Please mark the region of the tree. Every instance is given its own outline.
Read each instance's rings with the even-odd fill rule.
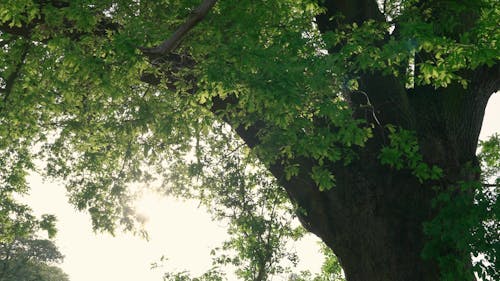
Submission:
[[[68,276],[59,268],[52,264],[61,262],[63,257],[52,240],[39,238],[39,233],[42,229],[47,232],[49,238],[53,238],[56,233],[55,226],[55,217],[51,215],[42,215],[41,220],[34,217],[30,208],[13,200],[11,193],[4,188],[0,192],[2,195],[0,202],[0,281],[69,281]]]
[[[66,180],[71,200],[79,209],[89,210],[96,228],[112,231],[119,222],[128,230],[134,227],[133,213],[127,205],[126,183],[152,180],[155,175],[145,167],[154,164],[161,176],[172,159],[185,159],[193,151],[199,165],[205,155],[199,146],[213,131],[214,124],[227,123],[282,186],[293,203],[300,207],[297,214],[305,228],[319,236],[337,255],[348,280],[473,280],[472,272],[498,280],[498,210],[496,184],[483,184],[476,148],[487,99],[499,89],[498,6],[494,0],[440,1],[409,0],[379,1],[357,0],[293,1],[143,1],[111,0],[105,1],[11,0],[0,3],[1,72],[0,144],[3,180],[15,189],[26,170],[32,168],[33,159],[41,158],[47,161],[46,174]],[[486,261],[472,265],[471,256],[484,252]],[[498,156],[499,148],[492,143],[487,150]],[[223,142],[226,132],[216,131]]]
[[[223,245],[212,250],[213,268],[198,278],[202,280],[228,280],[221,271],[227,272],[234,267],[236,278],[243,281],[256,281],[271,280],[276,277],[295,276],[294,271],[299,259],[290,243],[303,237],[305,230],[298,225],[295,219],[296,206],[293,206],[287,198],[285,191],[281,188],[264,167],[255,166],[256,158],[245,154],[246,150],[244,143],[233,134],[226,133],[224,141],[220,140],[221,131],[230,129],[227,125],[219,124],[203,142],[198,144],[197,149],[203,152],[203,161],[190,162],[180,158],[169,167],[170,176],[176,176],[168,180],[174,185],[167,191],[179,197],[198,200],[217,221],[227,224],[229,238]],[[322,275],[314,276],[309,272],[301,272],[301,280],[322,281],[341,281],[341,268],[333,252],[323,245],[325,260]],[[189,276],[188,272],[167,272],[164,276],[164,280],[198,280]],[[221,154],[216,151],[228,152]],[[186,175],[183,178],[177,175]],[[153,267],[159,267],[157,263]]]
[[[68,276],[58,267],[51,265],[51,263],[60,262],[63,257],[52,241],[43,239],[36,239],[32,240],[16,240],[9,244],[0,244],[0,255],[2,258],[0,262],[0,280],[5,281],[9,281],[13,280],[20,281],[69,281]]]
[[[314,276],[308,271],[300,272],[300,275],[294,274],[290,275],[289,281],[310,281],[308,280],[315,281],[345,281],[344,277],[343,279],[342,269],[337,257],[334,254],[330,248],[326,247],[326,245],[322,245],[322,251],[325,256],[325,260],[322,266],[320,273]]]

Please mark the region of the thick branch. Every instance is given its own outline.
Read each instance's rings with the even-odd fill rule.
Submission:
[[[318,1],[320,5],[326,8],[326,12],[317,16],[316,19],[318,26],[321,32],[335,30],[339,24],[346,23],[356,23],[360,24],[369,19],[380,20],[385,20],[384,16],[381,13],[375,0],[328,0],[324,1]]]
[[[144,53],[149,56],[161,56],[169,53],[175,49],[183,38],[187,35],[186,34],[204,18],[215,4],[218,0],[204,0],[191,14],[191,16],[187,19],[185,23],[180,26],[174,33],[171,37],[164,41],[159,45],[155,47],[151,48],[140,48]]]
[[[0,32],[18,36],[26,37],[30,34],[31,28],[26,26],[16,27],[17,26],[11,27],[8,23],[4,23],[0,25]]]
[[[487,100],[493,94],[499,91],[500,87],[500,61],[497,60],[495,64],[491,67],[484,65],[476,69],[472,75],[471,82],[472,86],[477,93],[479,95]]]

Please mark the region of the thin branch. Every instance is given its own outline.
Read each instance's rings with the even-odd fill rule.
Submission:
[[[29,43],[25,43],[19,61],[14,67],[13,71],[9,74],[9,76],[5,78],[5,87],[2,89],[0,89],[0,93],[4,93],[3,102],[4,106],[6,104],[11,93],[17,78],[19,77],[21,70],[27,56],[29,49]]]
[[[500,187],[500,184],[495,184],[487,183],[483,183],[481,184],[485,187]]]
[[[143,53],[151,57],[156,56],[161,56],[169,53],[175,49],[190,30],[195,26],[207,15],[210,10],[215,4],[218,0],[204,0],[191,14],[191,15],[174,33],[171,37],[164,41],[159,45],[155,47],[151,48],[146,48],[142,47],[140,48]]]

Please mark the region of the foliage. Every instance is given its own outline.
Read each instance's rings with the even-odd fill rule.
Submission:
[[[187,271],[181,272],[174,272],[176,273],[169,272],[163,274],[162,280],[165,281],[221,281],[225,280],[225,274],[221,272],[216,269],[212,268],[198,277],[192,277]],[[154,270],[163,266],[157,263],[153,263],[152,267]],[[162,262],[164,259],[162,256]]]
[[[0,280],[5,281],[9,281],[13,280],[20,281],[29,281],[33,280],[46,281],[69,281],[68,276],[58,267],[52,265],[53,263],[61,261],[63,257],[51,240],[35,239],[33,240],[17,240],[11,243],[2,243],[0,246],[0,257],[2,258],[0,262]]]
[[[13,199],[12,193],[4,193],[0,202],[0,218],[1,222],[0,227],[0,243],[9,243],[18,238],[26,238],[30,237],[39,230],[45,230],[50,237],[54,236],[56,232],[55,225],[55,217],[52,215],[44,215],[38,220],[31,212],[30,208],[24,204],[20,204]]]
[[[500,212],[498,199],[499,191],[498,181],[500,146],[498,140],[498,134],[494,134],[487,140],[480,142],[480,149],[479,158],[481,162],[482,179],[483,183],[475,181],[463,181],[445,191],[441,191],[434,201],[434,207],[440,209],[438,215],[431,221],[424,224],[424,232],[433,238],[426,246],[422,254],[426,258],[436,258],[443,269],[442,280],[456,280],[468,275],[469,268],[463,268],[459,260],[462,255],[471,255],[475,257],[474,266],[474,271],[481,280],[497,280],[500,276],[498,271],[499,265],[498,253],[500,242],[498,235],[500,230],[498,222]],[[495,179],[495,184],[487,183],[489,179]],[[449,249],[455,249],[452,253]]]
[[[29,281],[33,280],[46,281],[69,281],[68,276],[59,268],[52,264],[61,262],[63,257],[52,240],[48,240],[55,237],[57,231],[55,226],[56,222],[56,216],[45,214],[38,218],[34,216],[32,210],[26,205],[18,202],[15,198],[26,192],[24,178],[14,179],[12,177],[2,177],[0,187],[0,281]],[[10,171],[2,170],[0,173],[4,176],[6,172],[23,173],[26,171]],[[43,232],[48,239],[43,239],[39,237]]]
[[[322,266],[322,270],[319,276],[315,277],[313,281],[343,281],[344,279],[342,276],[342,268],[337,258],[334,254],[332,250],[323,244],[322,251],[325,256],[325,260]]]
[[[294,208],[288,200],[285,193],[262,166],[254,165],[257,160],[236,136],[230,133],[222,134],[220,132],[230,130],[229,126],[220,124],[211,131],[198,138],[192,157],[172,163],[163,175],[171,185],[166,189],[160,186],[160,191],[186,198],[197,199],[211,213],[214,219],[227,224],[229,237],[222,246],[212,250],[214,268],[235,268],[235,274],[241,280],[253,281],[258,280],[268,280],[273,276],[283,274],[291,269],[284,266],[286,260],[293,265],[297,263],[297,257],[289,246],[290,240],[296,240],[303,236],[304,230],[294,221]],[[170,274],[164,278],[183,278],[186,273]],[[216,275],[215,270],[205,274]],[[183,179],[178,176],[187,175]]]
[[[483,64],[494,65],[498,57],[498,43],[499,33],[493,26],[500,13],[495,1],[476,1],[472,0],[457,2],[449,2],[431,1],[424,3],[412,0],[406,1],[378,1],[383,3],[388,22],[367,21],[362,24],[355,23],[342,25],[337,32],[328,33],[325,40],[328,48],[340,46],[336,56],[339,62],[345,63],[350,72],[358,72],[366,70],[379,70],[385,73],[407,80],[410,84],[431,85],[435,87],[447,87],[456,80],[466,88],[468,81],[460,76],[460,70],[476,68]],[[397,23],[397,34],[393,34],[388,42],[382,45],[380,43],[385,37],[388,30],[394,29]],[[414,64],[414,71],[408,71],[409,63]],[[467,11],[481,11],[478,16]],[[467,28],[476,19],[474,28]],[[415,54],[420,55],[415,62]],[[458,32],[460,37],[455,36]]]
[[[418,140],[412,131],[405,130],[403,129],[397,130],[392,126],[388,125],[387,127],[389,132],[389,145],[382,148],[379,157],[382,164],[386,164],[398,170],[405,169],[412,171],[412,174],[421,182],[429,180],[436,180],[442,177],[443,170],[435,165],[431,167],[423,161],[422,156],[419,151]]]
[[[480,152],[478,156],[481,163],[481,174],[483,182],[487,182],[492,181],[498,185],[500,181],[500,134],[495,134],[490,136],[488,140],[480,141]]]
[[[325,256],[325,259],[321,269],[320,273],[313,276],[309,271],[303,271],[298,274],[293,274],[289,276],[289,281],[345,281],[343,275],[342,268],[337,258],[334,254],[333,251],[323,244],[322,247],[322,252]]]
[[[246,281],[269,280],[276,276],[283,276],[290,273],[298,262],[298,257],[292,249],[290,243],[303,237],[304,232],[295,219],[296,208],[289,202],[284,191],[261,165],[255,165],[258,161],[255,157],[234,134],[229,132],[230,128],[226,125],[218,124],[209,132],[198,137],[191,157],[170,164],[162,176],[171,184],[167,187],[159,187],[159,191],[183,198],[197,199],[215,219],[228,225],[229,239],[222,246],[212,250],[214,268],[198,278],[191,277],[187,272],[165,273],[164,280],[217,280],[226,280],[220,270],[234,267],[236,277]],[[341,268],[333,252],[324,245],[322,249],[325,255],[325,262],[322,275],[314,277],[314,281],[338,280]],[[221,131],[228,131],[224,135]]]
[[[59,267],[46,264],[42,263],[29,263],[24,265],[22,269],[16,276],[13,280],[20,281],[25,281],[23,280],[29,281],[33,280],[42,281],[68,281],[70,280],[67,274],[62,271]]]

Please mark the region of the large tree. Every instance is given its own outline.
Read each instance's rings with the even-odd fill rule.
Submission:
[[[72,203],[91,213],[95,227],[112,231],[118,221],[129,230],[134,227],[133,213],[127,205],[126,183],[153,180],[154,173],[145,166],[156,165],[157,174],[171,180],[163,185],[168,189],[177,175],[165,175],[176,158],[189,163],[188,174],[210,173],[210,154],[224,154],[232,151],[202,149],[211,135],[218,134],[217,142],[229,141],[227,129],[212,129],[222,123],[228,124],[250,149],[249,153],[270,171],[297,207],[297,214],[306,228],[320,237],[338,256],[348,280],[473,280],[471,256],[482,253],[487,262],[476,264],[475,272],[498,277],[498,206],[494,184],[484,185],[476,150],[486,103],[499,86],[499,5],[493,0],[443,1],[405,0],[386,1],[362,0],[191,1],[65,0],[7,0],[0,3],[1,72],[0,141],[2,184],[11,189],[22,188],[24,173],[38,157],[46,160],[46,174],[65,179]],[[490,141],[484,161],[498,173],[498,142]]]

